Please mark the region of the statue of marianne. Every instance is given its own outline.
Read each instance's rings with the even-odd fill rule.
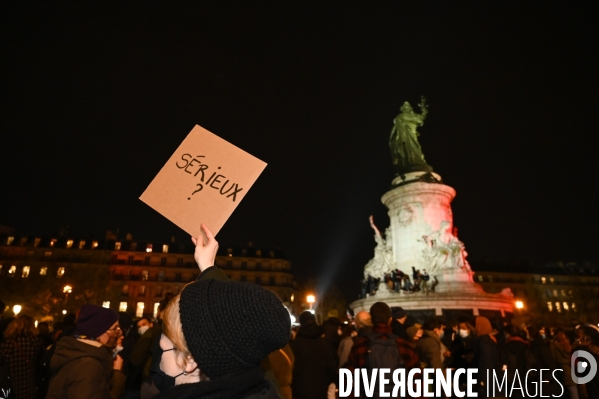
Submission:
[[[391,152],[393,165],[398,173],[405,173],[419,171],[431,172],[433,170],[431,166],[426,163],[418,139],[419,134],[417,128],[423,125],[425,119],[428,112],[424,96],[418,105],[421,110],[421,114],[415,113],[407,100],[402,106],[399,113],[394,120],[394,125],[390,135],[389,144]]]

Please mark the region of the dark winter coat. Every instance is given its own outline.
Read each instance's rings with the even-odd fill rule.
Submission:
[[[96,346],[95,341],[84,341],[71,337],[64,337],[57,343],[55,351],[51,361],[51,367],[54,374],[49,387],[46,399],[76,399],[80,398],[93,399],[116,399],[120,394],[125,382],[125,375],[120,371],[113,371],[113,360],[111,352],[105,346]]]
[[[0,344],[0,362],[9,366],[12,382],[12,386],[16,399],[32,399],[36,397],[36,363],[41,360],[43,353],[42,341],[30,334],[21,334],[12,339],[8,339]]]
[[[166,390],[153,399],[227,399],[231,398],[240,399],[279,399],[280,397],[277,389],[274,384],[264,378],[264,373],[260,367],[257,367],[252,370],[229,376],[214,380],[208,380],[195,383],[185,384],[181,384]]]
[[[321,338],[322,332],[321,328],[315,323],[311,322],[306,325],[301,326],[294,341],[291,342],[291,348],[295,356],[295,363],[293,372],[292,389],[294,399],[326,399],[328,388],[329,384],[336,381],[337,363],[330,347],[325,340]]]
[[[479,397],[486,398],[486,388],[489,383],[487,379],[487,374],[491,380],[492,378],[492,371],[495,370],[496,375],[502,375],[500,363],[499,348],[497,343],[489,334],[485,334],[476,338],[476,343],[474,353],[473,367],[478,369]]]

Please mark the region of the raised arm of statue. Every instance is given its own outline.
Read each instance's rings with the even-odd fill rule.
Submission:
[[[382,239],[382,238],[381,234],[379,230],[374,223],[373,216],[371,215],[370,214],[369,221],[372,228],[375,232],[376,236]]]

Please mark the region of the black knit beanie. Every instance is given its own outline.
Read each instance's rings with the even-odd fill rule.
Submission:
[[[289,341],[291,324],[289,313],[275,294],[257,285],[229,280],[203,280],[188,285],[182,292],[180,298],[180,314],[183,333],[189,349],[200,370],[213,380],[221,377],[254,368],[273,351],[281,348]]]

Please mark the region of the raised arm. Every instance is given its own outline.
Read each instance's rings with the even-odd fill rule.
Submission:
[[[205,224],[201,224],[201,229],[205,234],[206,240],[202,234],[200,234],[196,237],[191,237],[192,241],[196,247],[194,253],[194,257],[199,267],[201,272],[214,265],[218,247],[218,243],[215,239],[213,234]]]
[[[374,223],[373,217],[374,216],[370,215],[369,220],[371,226],[377,236],[382,238],[381,234],[379,230]]]

